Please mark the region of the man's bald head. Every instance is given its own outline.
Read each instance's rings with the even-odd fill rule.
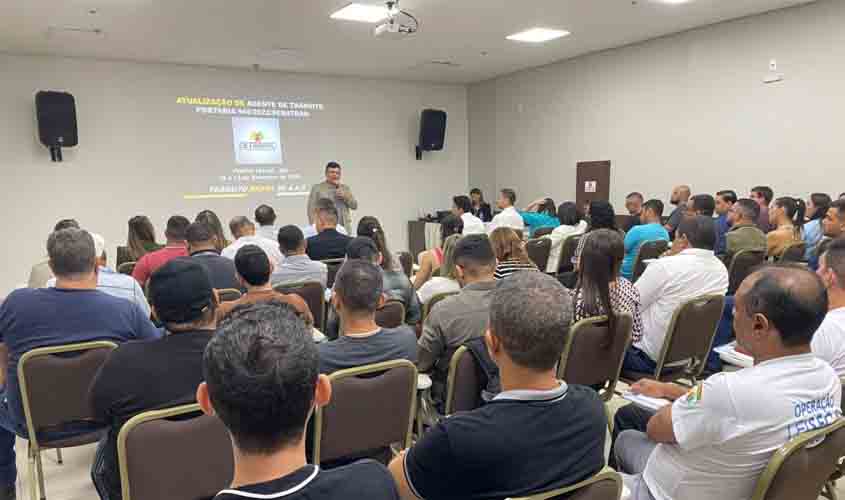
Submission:
[[[691,189],[689,185],[678,185],[673,188],[670,201],[671,203],[676,205],[683,202],[687,202],[691,195]]]
[[[809,346],[814,333],[822,323],[828,308],[828,299],[822,282],[816,274],[803,267],[788,264],[766,266],[755,272],[745,279],[736,294],[736,322],[738,338],[750,334],[748,330],[777,330],[781,344],[787,348]]]

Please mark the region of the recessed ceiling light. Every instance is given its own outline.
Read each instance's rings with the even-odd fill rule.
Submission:
[[[334,19],[354,21],[360,22],[375,23],[386,19],[389,15],[388,9],[383,5],[377,5],[356,3],[352,3],[331,14],[330,18]]]
[[[541,43],[556,39],[570,35],[569,31],[535,27],[521,32],[510,35],[506,37],[508,40],[533,43]]]

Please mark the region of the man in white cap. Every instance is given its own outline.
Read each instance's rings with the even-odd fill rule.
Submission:
[[[150,317],[150,307],[141,286],[132,276],[118,273],[107,267],[106,245],[103,237],[96,233],[89,233],[94,240],[97,274],[97,289],[110,295],[128,300],[138,305],[145,317]],[[56,279],[52,277],[47,283],[47,287],[55,287]]]

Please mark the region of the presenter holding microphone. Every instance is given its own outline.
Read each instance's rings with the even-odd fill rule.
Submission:
[[[326,165],[325,172],[325,181],[314,185],[310,193],[308,204],[308,216],[309,224],[315,224],[315,213],[318,199],[328,199],[334,202],[338,212],[338,221],[348,232],[352,231],[352,227],[351,210],[357,210],[358,204],[349,186],[341,183],[341,166],[336,162],[330,162]]]

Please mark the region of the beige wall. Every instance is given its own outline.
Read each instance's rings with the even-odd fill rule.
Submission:
[[[259,203],[268,202],[276,207],[280,223],[304,223],[306,198],[253,197],[245,200],[183,201],[182,193],[204,189],[215,176],[233,168],[231,127],[228,119],[202,117],[174,103],[178,95],[269,97],[323,103],[327,109],[307,122],[281,123],[282,136],[289,153],[289,166],[300,168],[312,182],[320,179],[326,162],[335,159],[343,163],[345,181],[351,185],[361,204],[354,218],[374,214],[381,218],[392,246],[399,250],[407,246],[406,220],[417,217],[421,207],[428,210],[449,205],[448,193],[467,187],[467,110],[466,87],[177,66],[41,57],[0,55],[0,165],[3,187],[2,220],[7,243],[0,248],[0,297],[27,278],[30,266],[45,253],[44,242],[56,219],[75,216],[85,227],[105,235],[112,258],[115,246],[125,241],[127,218],[140,213],[150,216],[161,235],[167,216],[178,213],[191,217],[204,208],[214,208],[225,222],[235,215],[250,215]],[[33,94],[41,89],[67,90],[76,96],[80,139],[80,147],[65,151],[65,163],[51,163],[47,150],[37,143]],[[429,106],[449,112],[446,150],[425,155],[423,162],[414,160],[420,110]]]
[[[624,211],[624,194],[634,190],[666,200],[673,183],[691,183],[694,192],[711,192],[730,187],[745,195],[754,184],[771,183],[777,193],[805,196],[812,191],[845,192],[845,66],[845,1],[832,0],[713,26],[628,47],[589,55],[470,86],[470,184],[516,188],[523,203],[547,194],[559,202],[575,197],[575,162],[586,160],[612,160],[611,199],[618,211]],[[786,81],[771,85],[762,84],[770,59],[776,58]]]

